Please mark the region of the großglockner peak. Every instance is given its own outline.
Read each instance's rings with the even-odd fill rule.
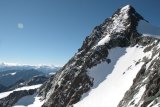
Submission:
[[[52,78],[45,83],[39,90],[39,94],[45,101],[42,107],[137,107],[137,105],[143,107],[147,107],[152,101],[156,100],[156,97],[146,100],[143,96],[150,98],[151,95],[145,93],[152,93],[152,91],[155,91],[154,94],[158,91],[153,90],[146,90],[147,84],[153,84],[148,81],[149,76],[153,76],[153,74],[147,71],[152,68],[151,67],[153,63],[157,63],[157,67],[159,62],[154,60],[159,57],[159,39],[152,37],[148,37],[147,32],[144,37],[143,30],[146,26],[141,25],[145,25],[149,26],[149,23],[139,14],[135,10],[132,6],[126,5],[115,12],[112,17],[108,18],[100,25],[95,27],[91,34],[84,40],[82,47],[78,51],[58,73]],[[156,85],[156,90],[158,86],[160,85]],[[155,87],[155,84],[152,85]]]
[[[159,93],[160,85],[160,57],[160,40],[157,38],[160,34],[160,29],[150,24],[139,14],[135,10],[132,6],[126,5],[115,12],[112,17],[108,18],[100,25],[95,27],[89,36],[87,36],[82,45],[82,46],[74,56],[53,76],[47,81],[38,89],[37,94],[38,95],[32,105],[39,107],[156,107],[160,104],[159,100],[160,92]]]

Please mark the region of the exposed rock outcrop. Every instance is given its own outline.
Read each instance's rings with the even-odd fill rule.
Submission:
[[[0,99],[0,107],[11,107],[21,98],[28,95],[33,95],[35,93],[36,89],[30,89],[32,90],[27,90],[15,91],[8,96],[4,98]]]

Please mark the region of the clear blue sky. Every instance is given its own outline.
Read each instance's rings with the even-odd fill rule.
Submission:
[[[77,51],[77,49],[81,47],[82,43],[86,36],[90,34],[93,28],[103,22],[106,18],[111,16],[118,8],[123,6],[127,4],[131,4],[143,17],[155,25],[160,26],[160,13],[159,15],[160,7],[160,0],[0,0],[0,62],[8,62],[24,64],[49,64],[62,65],[66,63]]]

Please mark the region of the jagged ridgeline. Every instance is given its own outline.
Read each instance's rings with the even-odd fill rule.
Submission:
[[[155,101],[158,96],[157,93],[159,88],[158,81],[159,83],[158,74],[155,82],[157,83],[153,83],[153,75],[157,73],[158,68],[152,67],[158,65],[159,67],[157,59],[159,55],[159,40],[152,37],[148,37],[144,36],[142,28],[139,28],[140,24],[149,24],[141,15],[137,13],[133,7],[129,5],[119,9],[115,12],[111,18],[107,18],[101,25],[95,27],[91,34],[84,41],[82,46],[79,50],[61,70],[56,74],[54,78],[50,78],[48,82],[41,87],[39,93],[46,101],[43,105],[43,107],[66,107],[70,106],[77,107],[126,107],[135,107],[140,106],[145,107]],[[150,75],[151,69],[155,69],[154,74]],[[144,28],[148,26],[143,26]],[[151,85],[153,89],[150,88]],[[152,97],[156,95],[157,97]],[[156,58],[153,56],[157,56]]]
[[[108,18],[100,25],[95,27],[90,35],[86,37],[85,41],[83,42],[82,46],[78,51],[68,62],[64,67],[41,86],[37,92],[37,94],[40,98],[40,105],[36,107],[158,107],[159,101],[160,91],[159,93],[160,85],[160,75],[159,77],[160,69],[159,71],[160,61],[159,57],[160,49],[160,40],[156,38],[160,33],[160,29],[151,25],[138,13],[135,10],[132,6],[126,5],[115,12],[112,17]]]

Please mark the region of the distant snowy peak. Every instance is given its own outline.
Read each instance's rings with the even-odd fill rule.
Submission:
[[[10,70],[28,70],[33,69],[46,73],[44,72],[48,73],[57,71],[62,67],[51,65],[32,65],[22,64],[10,63],[6,63],[2,62],[1,64],[0,62],[0,72]]]
[[[23,64],[13,63],[1,62],[0,65],[0,67],[7,66],[27,66],[40,68],[41,67],[49,67],[52,68],[59,67],[61,66],[49,65],[41,64],[35,65]]]

